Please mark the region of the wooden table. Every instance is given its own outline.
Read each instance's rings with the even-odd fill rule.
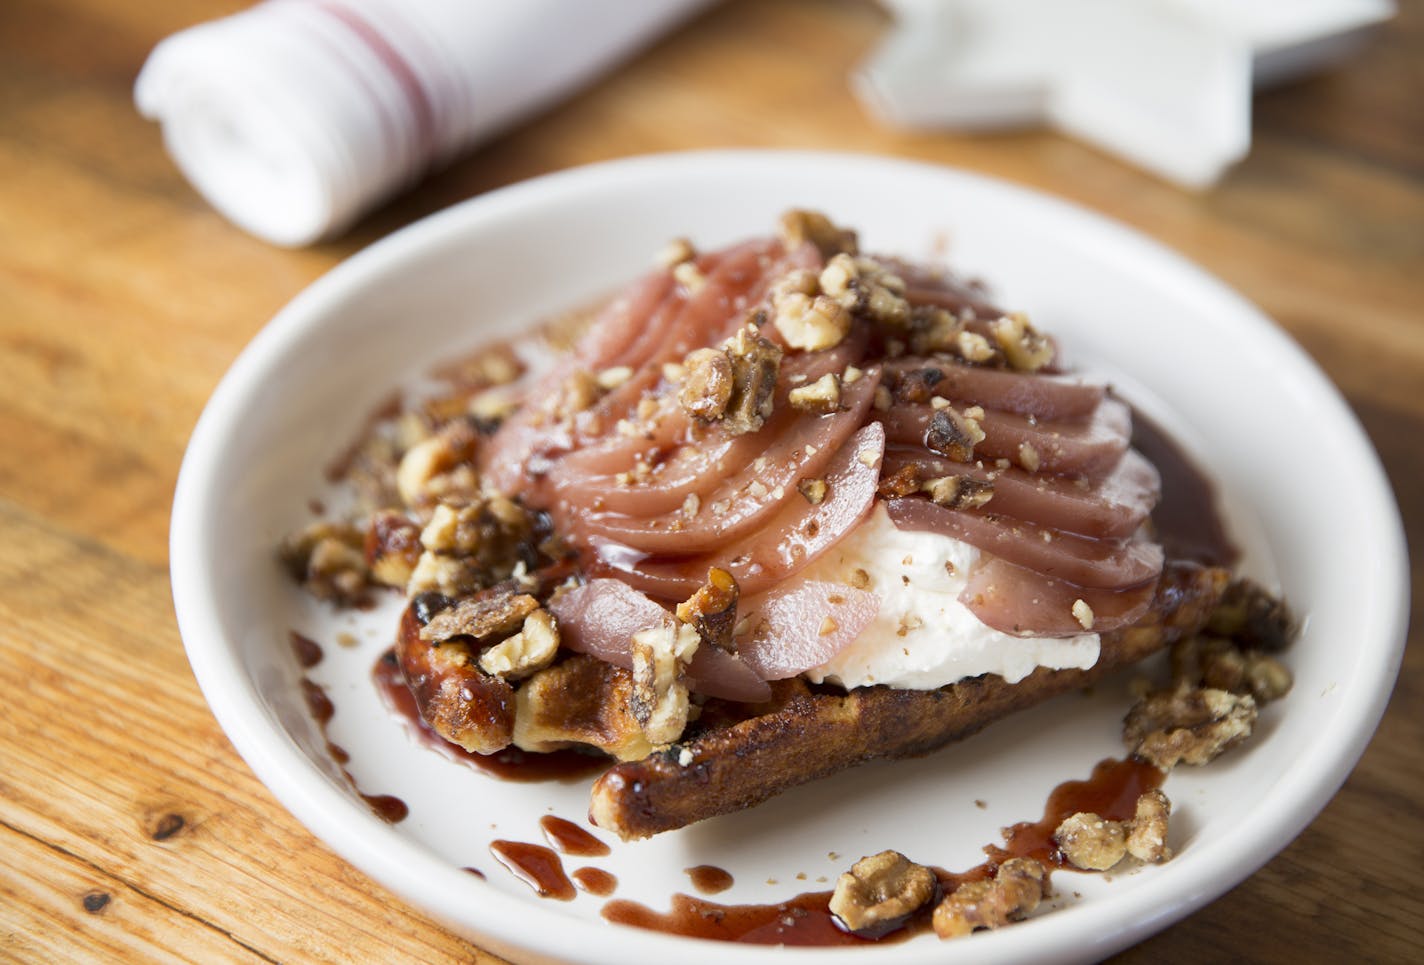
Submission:
[[[1135,225],[1223,277],[1291,331],[1343,389],[1369,432],[1395,485],[1413,545],[1424,543],[1424,160],[1424,5],[1411,0],[1365,54],[1336,71],[1258,98],[1253,154],[1212,192],[1189,195],[1081,145],[1046,132],[976,136],[892,133],[868,121],[847,93],[845,77],[884,29],[884,15],[865,1],[730,2],[711,11],[574,100],[523,126],[373,215],[340,242],[302,251],[277,250],[231,227],[192,192],[131,104],[132,81],[147,52],[167,33],[243,6],[235,0],[112,3],[107,0],[6,0],[0,7],[0,537],[0,958],[17,960],[494,961],[393,898],[315,841],[250,774],[210,715],[189,672],[171,611],[166,543],[171,494],[186,438],[209,393],[242,346],[284,302],[346,255],[418,217],[499,185],[571,165],[629,154],[703,146],[761,145],[870,151],[958,165],[1048,190]],[[1261,872],[1206,909],[1122,956],[1124,962],[1416,960],[1424,940],[1421,888],[1424,715],[1424,632],[1416,618],[1395,700],[1363,761],[1317,822]],[[1424,564],[1414,566],[1413,592],[1424,598]]]

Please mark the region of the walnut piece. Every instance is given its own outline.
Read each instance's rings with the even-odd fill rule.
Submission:
[[[1139,796],[1126,841],[1128,853],[1142,862],[1160,863],[1170,859],[1173,853],[1166,843],[1171,802],[1162,791],[1154,789]]]
[[[853,230],[839,228],[824,214],[808,210],[792,209],[782,214],[779,225],[779,236],[786,250],[792,251],[809,241],[817,247],[826,259],[840,253],[855,253],[858,249],[857,235]]]
[[[1066,861],[1082,870],[1104,871],[1114,867],[1129,854],[1143,862],[1160,863],[1171,858],[1172,852],[1166,843],[1171,802],[1162,791],[1154,789],[1140,795],[1135,805],[1134,818],[1124,822],[1112,821],[1090,812],[1079,812],[1062,821],[1053,835]]]
[[[463,420],[450,423],[434,435],[417,442],[404,452],[396,471],[396,487],[405,506],[414,507],[432,504],[439,493],[449,488],[435,485],[439,478],[463,466],[469,471],[479,438],[473,426]]]
[[[937,504],[952,509],[970,509],[982,507],[993,497],[994,487],[992,482],[977,480],[967,476],[951,475],[929,480],[923,483],[921,488],[930,495],[931,499]]]
[[[1043,867],[1036,861],[1025,858],[1013,858],[1001,865],[993,879],[971,882],[960,886],[935,908],[932,921],[935,932],[942,939],[966,936],[978,928],[995,929],[1021,919],[1036,909],[1044,896],[1047,882]]]
[[[706,422],[716,421],[724,416],[733,393],[733,365],[727,353],[718,349],[702,348],[694,351],[687,356],[683,364],[684,377],[679,392],[679,404],[693,418]]]
[[[709,569],[707,580],[690,598],[677,606],[676,615],[681,622],[694,626],[704,641],[728,652],[733,649],[732,639],[737,619],[737,608],[740,590],[735,578],[726,570],[714,567]]]
[[[773,322],[777,330],[792,348],[810,352],[833,348],[845,339],[850,330],[852,319],[850,311],[837,300],[827,295],[807,295],[797,290],[774,296],[773,304],[774,310]]]
[[[406,586],[423,551],[420,539],[421,527],[402,512],[383,509],[371,517],[364,540],[363,552],[372,580],[383,585],[402,588]]]
[[[818,414],[825,414],[837,411],[840,405],[841,395],[841,379],[836,373],[826,373],[814,382],[792,389],[787,398],[792,407],[798,410]]]
[[[797,485],[798,492],[812,505],[818,505],[824,501],[829,489],[828,484],[821,478],[801,479]]]
[[[1284,650],[1295,636],[1297,629],[1296,621],[1283,601],[1274,597],[1253,581],[1244,578],[1235,580],[1229,585],[1211,616],[1207,628],[1210,633],[1235,640],[1242,648],[1270,651]]]
[[[1052,342],[1036,331],[1025,315],[1018,313],[1010,313],[990,323],[990,331],[1011,367],[1020,371],[1035,372],[1043,368],[1052,361],[1054,354]]]
[[[634,633],[631,640],[633,685],[630,707],[649,743],[655,746],[667,746],[680,737],[689,719],[689,692],[682,673],[700,645],[701,637],[693,626],[668,619],[660,625]]]
[[[970,418],[947,406],[936,410],[931,418],[924,440],[926,447],[956,462],[970,462],[973,458],[974,446],[985,439],[985,435],[978,421]]]
[[[487,673],[508,680],[520,680],[550,665],[556,656],[560,642],[560,634],[554,617],[547,611],[541,608],[535,610],[526,617],[520,631],[484,651],[479,660],[479,666]]]
[[[314,596],[344,605],[351,605],[364,602],[368,595],[369,575],[364,548],[366,536],[357,526],[342,523],[318,522],[288,537],[280,548],[280,556],[290,573]]]
[[[845,929],[861,937],[876,938],[902,927],[910,917],[934,899],[937,889],[937,879],[929,868],[916,864],[897,851],[887,850],[875,855],[862,858],[840,876],[829,904],[830,910]]]
[[[452,607],[434,615],[420,631],[421,639],[437,644],[455,637],[471,637],[481,644],[501,640],[515,632],[533,612],[539,609],[539,603],[533,596],[517,592],[506,587],[495,587],[462,599]]]
[[[1124,721],[1124,742],[1133,753],[1163,770],[1168,770],[1180,762],[1195,765],[1205,764],[1250,735],[1257,717],[1257,702],[1248,694],[1234,694],[1220,689],[1179,687],[1175,689],[1148,693],[1133,706]]]
[[[1054,833],[1054,839],[1068,862],[1079,869],[1102,871],[1112,868],[1127,855],[1127,831],[1122,823],[1105,819],[1095,813],[1079,812],[1062,821]]]
[[[759,430],[773,411],[774,395],[783,350],[769,340],[757,334],[753,328],[743,327],[724,347],[732,369],[732,390],[720,423],[730,434],[739,435]]]

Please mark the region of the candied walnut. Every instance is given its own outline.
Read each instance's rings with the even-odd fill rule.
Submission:
[[[929,480],[922,484],[923,491],[927,492],[936,504],[953,509],[969,509],[982,507],[989,502],[993,495],[994,487],[992,482],[985,480],[977,480],[970,477],[950,475]]]
[[[1268,655],[1259,653],[1248,653],[1245,675],[1245,682],[1251,694],[1258,704],[1264,704],[1284,697],[1293,685],[1293,677],[1290,671],[1278,660]]]
[[[1061,822],[1055,831],[1053,837],[1065,859],[1075,867],[1085,870],[1104,871],[1116,865],[1127,854],[1127,833],[1122,823],[1106,819],[1094,813],[1078,812]]]
[[[402,588],[406,586],[422,554],[419,525],[401,512],[386,510],[373,515],[368,526],[363,547],[364,557],[372,579],[383,585]]]
[[[707,278],[694,261],[684,261],[673,268],[672,273],[675,280],[691,294],[696,294],[705,286]]]
[[[943,407],[935,411],[927,428],[924,443],[928,448],[958,462],[968,462],[972,460],[974,447],[986,437],[977,420],[969,418],[950,407]]]
[[[809,241],[819,249],[824,257],[829,258],[839,253],[855,253],[858,249],[857,235],[853,230],[839,228],[824,214],[808,210],[792,209],[782,214],[779,224],[779,236],[785,248],[789,251],[794,250]]]
[[[959,320],[947,310],[933,306],[913,306],[910,311],[908,342],[911,352],[917,355],[931,355],[941,353],[953,353],[957,350],[958,338],[962,330]]]
[[[1054,354],[1052,342],[1046,337],[1037,332],[1024,314],[1010,313],[990,323],[990,331],[1009,364],[1014,370],[1035,372],[1045,367],[1052,361]]]
[[[840,407],[841,393],[841,379],[836,373],[827,373],[814,382],[791,390],[788,396],[788,400],[792,407],[798,410],[818,414],[825,414],[837,411]]]
[[[935,908],[932,921],[935,932],[941,939],[965,936],[980,928],[996,929],[1023,918],[1037,908],[1044,896],[1047,883],[1043,867],[1036,861],[1025,858],[1012,858],[1001,865],[993,879],[971,882],[960,886]]]
[[[1292,688],[1293,680],[1290,671],[1275,657],[1257,650],[1241,650],[1234,640],[1208,635],[1195,635],[1176,642],[1170,652],[1173,684],[1179,687],[1205,686],[1237,693],[1249,693],[1259,705],[1281,698]]]
[[[924,483],[922,471],[918,466],[912,463],[907,463],[888,476],[882,476],[877,491],[880,497],[886,499],[897,498],[911,495],[922,491]]]
[[[759,430],[773,411],[774,394],[782,353],[781,349],[769,340],[756,334],[755,329],[743,328],[728,343],[725,350],[732,367],[732,389],[721,424],[730,434],[739,435]]]
[[[448,595],[461,595],[496,583],[509,577],[520,562],[531,566],[537,553],[534,517],[519,504],[501,494],[486,493],[471,496],[464,505],[437,504],[419,538],[427,552],[417,563],[410,581],[410,593],[437,590]]]
[[[402,456],[396,471],[396,485],[401,498],[407,506],[416,506],[432,502],[433,483],[441,476],[464,466],[467,470],[474,457],[479,436],[474,427],[463,419],[447,425],[440,432],[413,445]]]
[[[944,379],[943,369],[927,366],[898,373],[893,381],[892,393],[896,402],[911,404],[922,404],[931,402],[935,389]]]
[[[1208,631],[1235,641],[1244,648],[1271,651],[1284,650],[1294,638],[1297,628],[1295,620],[1284,602],[1274,597],[1252,580],[1241,578],[1233,581],[1227,588],[1208,622]]]
[[[829,487],[825,480],[817,478],[815,479],[803,479],[797,483],[798,492],[812,505],[819,505],[826,497]]]
[[[737,620],[736,615],[740,589],[734,577],[726,570],[714,567],[709,569],[707,580],[689,599],[677,606],[676,615],[681,622],[694,626],[705,642],[729,651],[733,649],[732,639]]]
[[[680,237],[671,240],[659,253],[656,260],[659,265],[667,269],[671,269],[682,263],[690,261],[696,257],[696,250],[690,240],[684,237]]]
[[[520,680],[550,665],[556,656],[560,641],[560,634],[554,617],[543,608],[535,610],[526,617],[520,631],[484,651],[479,660],[480,667],[487,673],[508,680]]]
[[[917,912],[935,898],[938,887],[937,879],[929,868],[914,863],[898,851],[888,850],[875,855],[862,858],[840,876],[828,907],[846,930],[862,937],[877,938],[901,927]]]
[[[689,694],[682,672],[697,650],[701,639],[696,629],[690,625],[669,620],[661,625],[635,632],[631,640],[633,683],[630,707],[648,741],[655,746],[668,745],[680,737],[689,719]]]
[[[836,347],[850,332],[852,317],[850,311],[834,298],[826,295],[809,295],[795,291],[774,297],[773,305],[774,309],[773,323],[781,335],[792,348],[808,351],[817,351]]]
[[[1171,802],[1162,791],[1154,789],[1139,796],[1132,819],[1122,822],[1106,819],[1094,813],[1079,812],[1064,820],[1053,834],[1065,861],[1082,870],[1105,871],[1115,866],[1129,854],[1143,862],[1160,863],[1170,859],[1173,854],[1166,843]]]
[[[975,364],[986,365],[994,362],[999,357],[999,353],[986,337],[979,333],[967,330],[961,330],[955,337],[955,348],[960,358]]]
[[[581,368],[572,371],[561,383],[546,404],[548,410],[556,420],[566,421],[589,409],[603,396],[604,390],[594,373]]]
[[[873,259],[853,257],[849,254],[839,254],[832,257],[818,279],[820,290],[848,311],[860,314],[882,326],[898,330],[906,329],[911,322],[912,310],[904,296],[905,282]]]
[[[427,550],[420,557],[410,576],[406,589],[409,595],[433,593],[449,597],[461,597],[489,586],[483,570],[474,558],[454,556]]]
[[[1163,770],[1168,770],[1180,762],[1195,765],[1205,764],[1251,734],[1257,715],[1257,704],[1252,696],[1208,688],[1180,688],[1150,693],[1133,705],[1124,722],[1124,743],[1137,755]]]
[[[1154,789],[1139,796],[1126,840],[1126,846],[1129,854],[1141,861],[1151,863],[1161,863],[1172,858],[1172,852],[1166,843],[1171,802],[1162,791]]]
[[[364,549],[365,535],[354,524],[319,522],[289,536],[278,553],[290,573],[314,596],[344,605],[364,602],[369,588],[369,574]]]
[[[428,642],[440,642],[459,636],[467,636],[483,643],[501,639],[513,633],[533,613],[539,609],[538,601],[531,595],[516,592],[506,587],[495,587],[459,601],[452,607],[434,615],[420,631],[420,638]]]
[[[513,743],[524,751],[544,753],[580,745],[594,747],[623,761],[644,759],[653,749],[632,711],[634,686],[631,672],[586,654],[575,654],[530,676],[514,693]]]
[[[679,391],[679,403],[691,417],[708,422],[715,421],[724,417],[733,392],[733,365],[726,352],[710,348],[703,348],[694,351],[687,356],[683,364],[683,381]]]

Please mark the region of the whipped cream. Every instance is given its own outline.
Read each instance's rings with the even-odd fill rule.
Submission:
[[[870,517],[802,574],[803,579],[845,583],[875,592],[882,600],[877,615],[853,642],[825,663],[805,673],[812,682],[828,681],[850,688],[880,684],[905,689],[929,690],[982,674],[995,674],[1014,684],[1041,666],[1053,669],[1087,669],[1097,662],[1100,646],[1099,634],[1088,633],[1066,638],[1016,637],[985,626],[958,598],[980,553],[970,544],[934,533],[901,531],[890,519],[882,504],[877,503]]]

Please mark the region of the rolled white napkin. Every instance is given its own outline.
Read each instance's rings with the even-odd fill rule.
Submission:
[[[370,207],[515,120],[567,94],[709,0],[269,0],[239,14],[190,28],[163,40],[152,52],[137,79],[134,98],[141,114],[161,123],[166,146],[182,172],[211,204],[240,227],[278,245],[299,246],[336,235]]]

